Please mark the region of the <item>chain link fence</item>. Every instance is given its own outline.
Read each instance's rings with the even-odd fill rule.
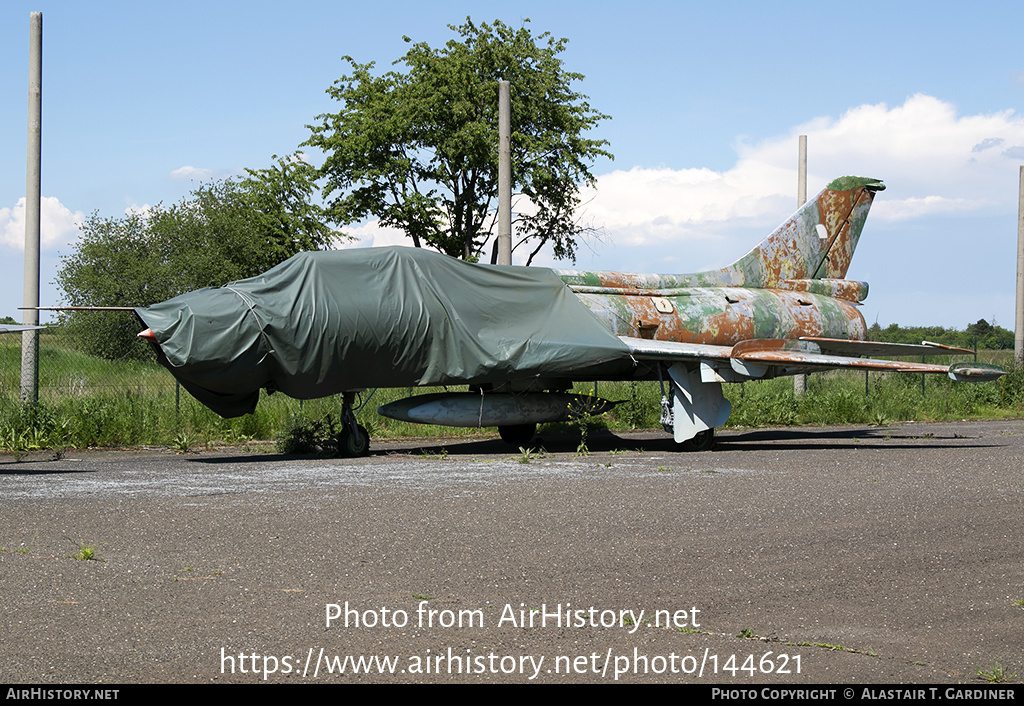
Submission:
[[[100,335],[102,354],[86,353],[80,334],[65,326],[52,326],[39,332],[39,404],[30,410],[20,402],[22,335],[0,334],[0,449],[157,444],[178,444],[275,438],[299,417],[313,419],[340,414],[340,396],[303,402],[278,394],[263,396],[254,414],[223,420],[191,397],[157,361],[149,344],[133,335],[140,327],[128,311],[119,324],[132,330],[129,336]],[[991,383],[955,383],[939,375],[926,376],[838,371],[812,374],[805,397],[795,398],[789,378],[725,386],[734,409],[729,425],[753,426],[798,424],[883,423],[913,419],[944,419],[1024,413],[1024,371],[1013,365],[1011,351],[979,351],[978,359],[1013,369],[1011,374]],[[616,429],[655,427],[658,423],[660,393],[657,382],[600,383],[601,396],[621,403],[601,420]],[[375,415],[376,405],[410,394],[422,394],[430,390],[383,390],[357,417],[375,436],[423,435],[453,431],[395,422]],[[930,361],[947,365],[955,359],[944,357]],[[955,360],[969,360],[972,356],[957,356]],[[578,386],[589,392],[593,384]]]
[[[62,326],[51,326],[39,332],[38,354],[38,399],[45,403],[53,403],[61,400],[130,391],[138,395],[161,396],[175,396],[176,383],[172,376],[158,364],[147,343],[141,340],[134,341],[109,359],[92,356],[83,352],[75,336]],[[20,397],[21,373],[22,336],[17,334],[0,335],[0,400],[17,401]]]

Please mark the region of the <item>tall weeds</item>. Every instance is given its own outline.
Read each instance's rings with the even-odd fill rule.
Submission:
[[[254,414],[223,420],[182,391],[176,404],[174,386],[127,388],[81,389],[61,397],[50,396],[34,406],[23,405],[11,395],[0,396],[0,449],[20,453],[36,449],[75,447],[111,447],[171,444],[184,437],[198,444],[234,443],[279,438],[299,422],[341,417],[341,396],[301,402],[276,394],[262,397]],[[750,427],[804,424],[880,424],[908,420],[930,421],[1017,416],[1024,415],[1024,369],[1003,363],[1010,373],[997,381],[986,383],[955,383],[940,375],[926,376],[922,395],[921,376],[869,373],[865,394],[865,374],[845,371],[810,375],[807,392],[800,398],[795,397],[791,378],[724,385],[726,395],[734,407],[728,425]],[[620,402],[611,412],[594,421],[615,430],[657,427],[661,392],[657,382],[599,383],[599,396]],[[476,430],[404,423],[376,415],[378,405],[409,395],[441,390],[403,388],[378,391],[357,414],[358,421],[375,437],[427,436],[454,436],[474,434]],[[577,393],[593,393],[593,384],[577,385]]]

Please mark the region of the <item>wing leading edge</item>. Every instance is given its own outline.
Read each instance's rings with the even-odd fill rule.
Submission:
[[[933,344],[914,345],[826,339],[806,338],[798,340],[760,339],[743,341],[733,346],[720,346],[620,337],[637,360],[658,360],[670,363],[690,361],[701,364],[703,382],[730,382],[833,369],[875,370],[908,373],[945,374],[957,381],[986,381],[996,379],[1005,373],[999,368],[980,363],[957,363],[946,365],[858,357],[862,355],[891,355],[895,356],[964,354],[972,351]]]

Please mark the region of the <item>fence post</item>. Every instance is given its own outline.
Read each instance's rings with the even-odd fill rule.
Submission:
[[[921,386],[922,400],[925,396],[925,375],[923,372],[921,375]],[[926,357],[922,355],[921,360],[922,364],[926,362]]]

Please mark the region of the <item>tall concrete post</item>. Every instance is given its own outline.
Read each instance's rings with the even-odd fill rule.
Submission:
[[[1018,227],[1017,262],[1015,319],[1015,359],[1018,365],[1024,365],[1024,166],[1020,166],[1019,180]]]
[[[40,218],[41,192],[42,34],[42,16],[40,12],[31,12],[30,17],[30,57],[29,74],[27,171],[25,217],[25,247],[23,304],[26,308],[23,317],[23,324],[37,325],[39,320],[38,310],[40,291]],[[23,331],[22,348],[22,362],[20,396],[23,402],[34,404],[38,401],[38,352],[39,330]]]
[[[800,208],[806,203],[807,197],[807,135],[800,135],[798,145],[798,186],[797,207]],[[799,374],[794,377],[794,393],[796,397],[800,397],[806,392],[807,374]]]
[[[499,152],[498,175],[498,244],[497,265],[511,265],[511,166],[510,87],[509,81],[499,81]]]

